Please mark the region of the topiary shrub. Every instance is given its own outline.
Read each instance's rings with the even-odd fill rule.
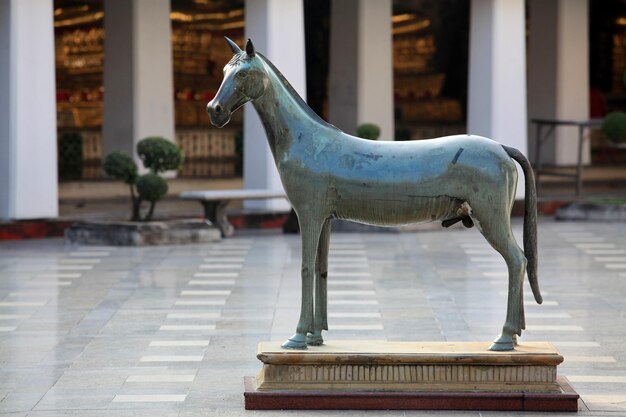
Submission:
[[[136,164],[129,155],[119,151],[114,151],[106,157],[103,163],[103,168],[107,175],[115,179],[121,180],[130,185],[134,184],[138,175],[138,170]]]
[[[137,143],[137,152],[145,167],[153,173],[159,173],[171,170],[177,170],[181,167],[183,160],[183,156],[179,147],[173,143],[161,137],[148,137]]]
[[[115,179],[121,180],[129,185],[132,205],[131,221],[148,221],[152,219],[156,202],[167,194],[168,186],[167,181],[157,174],[170,170],[177,170],[182,166],[183,158],[181,150],[174,144],[160,137],[151,137],[141,140],[137,145],[137,151],[145,167],[151,172],[138,177],[138,167],[131,157],[123,152],[115,151],[108,155],[103,162],[103,168],[107,175]],[[150,203],[148,212],[142,219],[141,214],[141,205],[144,200]]]
[[[380,133],[380,127],[374,124],[370,123],[364,123],[357,127],[356,135],[361,138],[375,140],[379,139]]]
[[[148,212],[143,221],[148,221],[152,219],[153,212],[157,201],[167,194],[168,189],[168,185],[165,179],[154,173],[149,173],[139,177],[136,182],[136,186],[140,199],[150,202],[150,207]]]
[[[602,131],[608,140],[612,142],[620,144],[622,143],[626,143],[626,113],[618,111],[610,113],[606,116],[602,125]]]
[[[151,202],[155,202],[157,201],[167,194],[168,189],[168,185],[165,179],[155,174],[150,173],[138,177],[136,184],[137,192],[142,199]]]
[[[129,186],[131,197],[132,212],[131,219],[133,221],[141,221],[140,214],[141,199],[136,195],[134,186],[138,176],[138,170],[136,164],[129,155],[119,151],[114,151],[105,157],[103,164],[103,169],[107,175],[115,179],[123,181]]]

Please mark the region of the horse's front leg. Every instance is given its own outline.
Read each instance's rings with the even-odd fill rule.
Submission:
[[[283,348],[292,349],[307,349],[307,344],[306,337],[307,333],[314,331],[313,326],[313,286],[318,245],[323,221],[318,222],[310,219],[303,219],[298,221],[300,222],[300,227],[302,243],[302,264],[301,268],[302,288],[301,311],[299,320],[295,334],[281,345]],[[297,216],[300,218],[305,216]]]
[[[316,262],[315,291],[314,332],[307,336],[307,344],[312,345],[319,345],[323,344],[322,330],[328,330],[327,309],[327,286],[328,264],[328,255],[329,249],[331,221],[327,219],[323,226],[318,246]]]

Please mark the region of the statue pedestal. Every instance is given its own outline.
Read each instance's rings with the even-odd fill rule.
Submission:
[[[578,411],[578,396],[563,377],[557,378],[557,367],[564,359],[549,342],[525,342],[510,352],[493,352],[488,350],[490,343],[474,342],[425,342],[337,341],[302,351],[281,349],[279,342],[263,342],[259,344],[257,357],[264,363],[257,377],[245,377],[245,409],[414,409],[544,411]]]

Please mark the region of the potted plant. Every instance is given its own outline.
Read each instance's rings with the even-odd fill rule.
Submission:
[[[608,114],[603,121],[601,129],[608,141],[612,144],[620,147],[626,145],[626,113],[619,111],[615,111]]]
[[[375,124],[371,123],[363,123],[357,127],[356,136],[366,139],[375,140],[379,138],[381,131],[379,126]]]
[[[139,176],[139,169],[131,156],[123,152],[115,151],[106,156],[103,162],[103,169],[109,177],[122,181],[129,187],[131,210],[130,221],[90,221],[76,223],[66,231],[65,238],[71,243],[117,245],[144,245],[218,241],[222,235],[218,230],[203,220],[186,220],[154,221],[154,212],[157,202],[167,194],[169,188],[166,179],[160,176],[167,171],[179,170],[183,162],[183,156],[180,148],[170,141],[160,137],[148,137],[137,143],[137,153],[148,173]],[[144,202],[148,202],[147,209],[142,207]]]

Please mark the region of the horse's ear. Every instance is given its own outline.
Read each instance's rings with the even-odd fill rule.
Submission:
[[[225,39],[229,46],[230,46],[231,50],[234,54],[237,54],[241,52],[242,51],[236,43],[229,38],[225,36]]]
[[[249,57],[253,57],[255,54],[255,48],[251,40],[252,39],[248,39],[246,45],[245,50],[246,48],[246,52]]]

